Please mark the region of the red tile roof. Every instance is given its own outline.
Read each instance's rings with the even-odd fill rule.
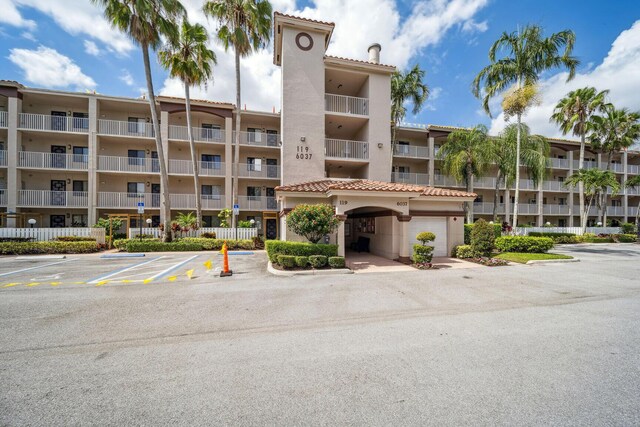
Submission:
[[[395,66],[367,61],[348,58],[335,56],[327,55],[325,55],[325,58],[331,59],[335,59],[340,60],[363,64],[377,66],[389,68],[390,68],[394,70],[397,68]]]
[[[198,99],[190,99],[191,102],[198,103],[204,103],[216,105],[227,106],[234,107],[234,104],[227,102],[217,101]],[[158,95],[156,98],[159,100],[165,99],[169,100],[173,100],[180,101],[183,103],[185,102],[185,98],[165,95]]]
[[[297,19],[309,22],[333,26],[335,27],[335,23],[310,19],[311,18],[306,18],[298,16],[290,15],[279,12],[275,11],[277,12],[274,12],[274,16],[276,15],[288,18]]]

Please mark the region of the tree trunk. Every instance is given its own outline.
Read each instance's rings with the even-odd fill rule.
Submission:
[[[502,179],[502,175],[500,170],[499,169],[496,178],[494,197],[493,212],[493,219],[494,223],[497,223],[498,219],[498,205],[499,201],[500,183]]]
[[[472,164],[469,162],[467,162],[466,167],[466,192],[473,192],[473,187]],[[465,202],[466,209],[467,223],[472,224],[474,219],[473,212],[473,201]]]
[[[606,226],[608,213],[607,215],[608,195],[608,189],[603,190],[602,201],[602,208],[603,226],[607,227]],[[610,171],[612,162],[613,151],[608,152],[607,160],[606,171]]]
[[[514,231],[517,226],[518,222],[518,207],[519,203],[520,171],[520,159],[521,137],[521,114],[517,114],[517,130],[516,153],[515,185],[513,215],[512,226]]]
[[[584,215],[585,209],[584,184],[581,180],[578,185],[579,187],[579,201],[581,216],[581,226],[583,235],[586,230],[586,218],[588,218],[588,209],[586,216]],[[581,133],[580,151],[579,154],[579,170],[583,169],[584,165],[585,141],[584,123],[581,128],[583,130]],[[570,202],[573,203],[573,200]]]
[[[171,222],[170,196],[167,167],[165,160],[165,155],[162,143],[160,128],[156,106],[156,101],[154,93],[150,64],[148,45],[144,42],[141,46],[142,50],[149,101],[152,119],[152,123],[155,139],[160,172],[160,181],[162,198],[160,211],[163,218],[164,228],[164,232],[163,241],[168,242],[172,241],[172,236],[170,224]]]
[[[392,174],[393,176],[393,160],[395,151],[397,132],[397,125],[395,122],[392,127],[391,149],[391,154],[390,158]],[[433,159],[429,160],[433,162]]]
[[[234,205],[238,204],[238,191],[239,169],[239,148],[240,140],[241,118],[241,89],[240,66],[240,56],[237,50],[234,47],[235,55],[236,81],[236,114],[235,133],[233,178],[233,203]],[[237,217],[234,213],[232,216],[232,228],[237,228]]]
[[[196,220],[196,227],[199,228],[202,226],[202,215],[199,176],[199,171],[194,140],[192,127],[191,112],[189,87],[187,83],[185,83],[185,99],[186,107],[187,127],[190,150],[193,171],[195,196]]]
[[[639,201],[636,214],[635,221],[637,227],[639,227],[640,225],[640,201]]]

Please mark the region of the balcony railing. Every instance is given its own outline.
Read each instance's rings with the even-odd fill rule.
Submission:
[[[404,183],[418,185],[428,185],[429,181],[428,174],[420,173],[412,173],[396,172],[392,172],[391,178],[391,182],[400,183]]]
[[[627,173],[631,175],[636,175],[640,174],[640,166],[638,165],[627,165]]]
[[[0,128],[8,128],[8,112],[6,111],[0,111]]]
[[[110,120],[100,119],[98,123],[98,133],[105,135],[153,138],[154,136],[153,126],[151,123],[141,122],[134,122]]]
[[[325,156],[329,158],[348,159],[365,160],[369,158],[369,142],[334,139],[325,139]]]
[[[489,214],[489,215],[493,214],[493,210],[494,204],[489,202],[474,202],[473,207],[473,212],[476,214]],[[505,214],[505,204],[498,204],[498,214]]]
[[[606,212],[607,211],[607,216],[624,216],[624,207],[622,206],[607,206]]]
[[[242,177],[256,178],[279,179],[280,177],[280,166],[275,165],[255,164],[248,164],[241,163],[239,166],[239,176]]]
[[[429,152],[428,147],[415,146],[409,145],[401,145],[399,144],[394,146],[394,156],[399,157],[429,159]]]
[[[631,223],[632,222],[634,221],[631,221],[631,218],[635,218],[638,212],[638,206],[634,206],[632,207],[628,207],[627,213],[628,217],[632,217],[629,219]],[[2,200],[1,195],[0,193],[0,201]]]
[[[276,133],[256,132],[252,132],[240,131],[240,144],[244,145],[266,147],[272,147],[279,148],[280,135]],[[232,143],[235,144],[235,136],[236,134],[234,130],[233,135],[233,139]]]
[[[617,173],[624,173],[624,165],[620,163],[613,163],[609,166],[611,166],[611,170]]]
[[[7,165],[7,150],[0,150],[0,167],[6,167]]]
[[[569,215],[570,207],[569,205],[550,204],[547,204],[543,205],[543,213],[546,215]]]
[[[170,194],[170,204],[172,209],[195,209],[195,194]],[[211,209],[220,209],[224,207],[224,195],[201,195],[201,203],[202,209],[208,210]]]
[[[325,94],[325,111],[332,112],[355,115],[366,116],[369,114],[368,105],[369,107],[368,99],[366,98],[329,94]]]
[[[18,205],[24,207],[80,207],[84,208],[88,207],[88,193],[83,191],[59,191],[37,190],[18,190]]]
[[[6,206],[7,204],[7,198],[6,189],[0,189],[0,206]]]
[[[154,193],[137,193],[115,192],[98,192],[98,207],[107,208],[127,208],[136,209],[139,202],[143,202],[145,204],[145,208],[160,208],[160,194]]]
[[[552,168],[563,169],[569,169],[569,160],[567,159],[563,159],[551,158],[549,159],[548,160],[548,166]]]
[[[55,131],[79,133],[88,133],[89,122],[88,118],[61,116],[55,116],[38,114],[24,113],[20,113],[18,127],[22,129],[36,130]]]
[[[254,196],[238,196],[239,204],[241,210],[278,210],[278,205],[276,200],[274,197]]]
[[[199,142],[218,142],[225,143],[225,130],[223,129],[212,128],[192,127],[194,141]],[[189,140],[188,135],[188,130],[187,126],[169,125],[169,139],[187,141]]]
[[[583,168],[586,169],[590,169],[597,168],[599,164],[595,161],[584,161]],[[573,169],[577,171],[579,168],[579,161],[574,159],[573,164]]]
[[[465,185],[462,183],[458,183],[453,177],[442,175],[436,174],[434,177],[434,186],[457,187],[462,187]]]
[[[199,176],[225,176],[225,167],[223,162],[204,162],[200,161],[198,164]],[[191,160],[185,160],[169,159],[169,174],[193,175],[193,166]]]
[[[546,191],[568,192],[570,191],[570,187],[565,185],[565,183],[560,181],[544,181],[543,184],[543,190]]]
[[[476,188],[495,189],[496,179],[497,178],[491,177],[483,177],[478,179],[474,180],[474,188]]]
[[[158,159],[152,158],[124,157],[118,156],[98,156],[98,171],[121,172],[148,173],[160,173],[160,167]]]
[[[537,215],[539,210],[538,209],[538,204],[531,204],[519,203],[518,206],[518,213],[521,214]],[[513,211],[513,206],[514,204],[512,202],[511,207],[511,211]]]
[[[19,152],[18,167],[38,169],[55,169],[78,170],[88,170],[88,155],[80,154],[47,153],[43,152],[36,152],[23,151]]]

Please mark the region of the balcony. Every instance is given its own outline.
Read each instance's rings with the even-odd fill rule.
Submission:
[[[98,170],[102,172],[121,172],[144,173],[159,173],[160,167],[158,159],[152,158],[122,157],[116,156],[98,156]]]
[[[19,151],[18,167],[22,168],[41,169],[53,169],[76,170],[86,171],[88,168],[88,155],[78,154],[48,153],[40,152]]]
[[[224,129],[192,127],[193,136],[195,142],[216,143],[225,143],[225,131]],[[174,140],[189,141],[188,134],[188,126],[169,125],[169,139]]]
[[[474,181],[474,188],[495,189],[496,182],[496,178],[492,177],[483,177]]]
[[[342,159],[361,160],[368,160],[369,156],[369,142],[334,139],[325,139],[325,157],[328,158]]]
[[[607,207],[606,211],[608,216],[624,216],[624,207],[622,206],[607,206]]]
[[[628,207],[627,210],[627,214],[631,223],[632,222],[631,218],[635,218],[638,214],[638,210],[640,209],[636,206],[632,207]],[[1,193],[0,196],[0,202],[3,200],[2,197]],[[6,198],[5,200],[5,205],[6,203]]]
[[[610,170],[611,170],[617,173],[624,173],[624,165],[619,163],[612,163],[610,166]]]
[[[364,98],[340,95],[326,93],[325,96],[325,111],[329,112],[361,116],[368,116],[368,99]]]
[[[5,150],[0,150],[0,167],[6,167],[7,165],[7,151]]]
[[[240,144],[244,145],[260,147],[269,147],[280,148],[280,135],[276,133],[256,132],[250,132],[240,131]],[[236,133],[234,130],[233,135],[233,139],[232,143],[235,144],[235,139]]]
[[[77,133],[88,133],[89,123],[89,118],[61,116],[55,116],[38,114],[24,113],[20,113],[18,127],[21,129],[47,131],[53,131]]]
[[[412,158],[423,159],[428,159],[429,157],[428,147],[417,146],[407,145],[403,145],[397,144],[394,148],[394,157]]]
[[[538,213],[538,205],[536,204],[531,204],[519,203],[518,206],[518,211],[519,215],[537,215]],[[513,204],[511,204],[511,209],[513,213]]]
[[[102,135],[107,135],[144,138],[154,138],[153,126],[151,123],[141,122],[134,122],[110,120],[100,119],[98,122],[98,133]]]
[[[243,178],[255,178],[276,179],[280,179],[280,166],[275,165],[253,164],[249,164],[239,163],[239,176]]]
[[[18,206],[25,207],[69,207],[88,208],[88,193],[81,191],[60,191],[38,190],[18,190]]]
[[[630,175],[636,175],[640,174],[640,166],[638,165],[627,165],[627,173]]]
[[[634,187],[636,188],[628,187],[626,189],[626,194],[629,195],[640,195],[640,187]]]
[[[98,207],[105,208],[113,208],[136,209],[139,202],[143,202],[146,209],[159,209],[161,198],[159,193],[137,193],[115,192],[98,192]],[[170,204],[172,209],[195,209],[195,194],[170,194]],[[202,209],[221,209],[224,204],[224,195],[201,195]]]
[[[171,209],[195,209],[195,194],[170,194],[170,201]],[[203,210],[213,210],[222,209],[224,204],[224,195],[201,195],[201,205]]]
[[[0,128],[8,128],[8,112],[6,111],[0,111]]]
[[[563,159],[552,158],[548,159],[548,167],[559,169],[569,169],[569,160],[567,159]]]
[[[569,205],[550,204],[546,204],[544,205],[543,206],[543,213],[546,215],[569,215],[569,211],[570,209]]]
[[[489,202],[474,202],[473,206],[473,210],[474,214],[478,214],[491,215],[493,214],[493,210],[494,204]],[[504,215],[505,211],[505,204],[498,204],[498,214]]]
[[[225,176],[225,170],[224,163],[220,162],[204,162],[200,161],[198,164],[199,176]],[[193,166],[191,160],[185,160],[169,159],[169,173],[179,175],[189,175],[193,176]]]
[[[462,187],[465,185],[462,183],[458,183],[453,177],[449,176],[442,175],[436,174],[434,177],[434,186],[455,187]]]
[[[597,168],[598,166],[597,162],[595,161],[584,161],[583,169],[590,169]],[[573,163],[573,169],[577,171],[579,168],[579,162],[578,160],[574,160]]]
[[[278,210],[278,205],[275,197],[251,196],[238,196],[239,205],[241,210],[261,211],[262,210]]]
[[[562,192],[568,192],[570,191],[570,187],[566,186],[564,182],[558,181],[544,181],[543,184],[543,190],[545,191]]]
[[[412,173],[396,172],[392,172],[391,178],[391,182],[398,183],[404,183],[418,185],[428,185],[429,181],[428,174],[420,173]]]

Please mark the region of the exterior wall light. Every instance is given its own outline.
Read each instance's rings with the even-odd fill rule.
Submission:
[[[30,226],[30,228],[33,228],[36,223],[36,220],[34,218],[30,218],[28,221],[28,223]]]
[[[301,136],[300,139],[301,142],[305,142],[306,141],[306,137],[305,136]]]
[[[383,148],[383,143],[378,143],[378,148],[381,148],[379,149]]]

